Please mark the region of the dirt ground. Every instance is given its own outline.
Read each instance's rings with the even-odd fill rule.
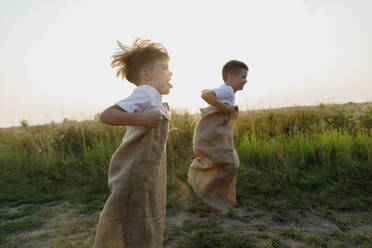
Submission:
[[[317,246],[317,240],[322,244],[325,240],[331,242],[327,237],[340,233],[344,234],[345,239],[359,237],[364,240],[372,239],[372,213],[367,211],[320,213],[310,212],[306,213],[298,220],[291,222],[284,222],[276,221],[270,213],[261,210],[249,211],[239,208],[234,208],[228,215],[222,216],[212,213],[201,214],[182,212],[167,216],[164,237],[164,248],[177,247],[177,239],[187,236],[189,231],[183,229],[185,222],[202,223],[212,219],[224,232],[236,235],[249,235],[255,242],[254,247],[334,247],[328,244]],[[91,247],[93,242],[97,223],[99,216],[99,210],[87,211],[86,206],[62,202],[55,202],[39,205],[31,205],[7,206],[0,209],[1,224],[0,241],[0,247],[9,248],[61,248],[74,247],[78,248]],[[362,242],[360,247],[370,247],[367,242]],[[276,245],[272,241],[274,236],[281,245]],[[346,247],[341,240],[339,247]]]

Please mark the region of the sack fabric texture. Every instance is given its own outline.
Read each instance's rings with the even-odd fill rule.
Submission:
[[[168,119],[163,118],[161,124],[154,128],[148,128],[141,126],[128,126],[123,141],[112,157],[110,164],[108,181],[111,194],[108,199],[101,214],[98,222],[94,248],[161,248],[162,246],[164,223],[166,211],[166,144],[168,129]]]
[[[225,215],[236,202],[236,195],[235,191],[236,177],[239,166],[239,158],[234,148],[233,138],[234,132],[234,124],[239,112],[237,106],[234,108],[234,112],[230,115],[224,114],[211,105],[210,107],[201,109],[201,117],[195,129],[193,144],[193,150],[195,157],[189,169],[188,176],[188,181],[195,193],[201,200],[212,208]]]

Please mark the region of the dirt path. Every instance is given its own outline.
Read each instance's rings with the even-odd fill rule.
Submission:
[[[208,228],[213,229],[216,235],[230,235],[251,237],[253,247],[328,247],[334,243],[343,244],[346,248],[345,244],[359,244],[354,239],[360,239],[360,245],[354,247],[372,247],[367,245],[372,239],[372,213],[363,211],[333,213],[327,216],[324,214],[309,212],[296,221],[284,223],[276,220],[270,213],[262,211],[249,211],[239,208],[234,208],[227,216],[220,216],[212,213],[200,214],[181,212],[167,216],[164,237],[164,248],[182,247],[183,241],[192,238],[198,231],[206,227],[206,223],[213,223]],[[39,248],[43,247],[52,248],[77,248],[92,247],[99,211],[87,212],[85,206],[63,202],[56,202],[41,205],[32,205],[8,206],[0,209],[1,224],[0,239],[0,247],[13,248]]]

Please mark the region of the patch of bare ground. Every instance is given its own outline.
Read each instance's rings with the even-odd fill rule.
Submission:
[[[241,208],[235,208],[227,215],[218,215],[214,213],[207,213],[202,216],[195,213],[181,212],[167,216],[164,237],[164,247],[168,248],[173,247],[179,238],[187,236],[189,231],[184,229],[186,223],[200,223],[212,221],[224,232],[242,236],[250,236],[254,241],[255,247],[291,247],[295,248],[312,247],[309,242],[319,236],[325,236],[329,233],[340,232],[352,236],[361,233],[367,237],[372,235],[372,213],[366,211],[334,212],[327,216],[314,212],[306,212],[299,221],[286,223],[273,221],[271,213],[260,210],[252,210],[248,211]],[[32,210],[28,204],[14,207],[6,207],[0,210],[2,221],[9,222],[15,222],[27,218],[30,214],[42,221],[42,225],[25,230],[16,230],[5,235],[0,247],[17,248],[77,248],[92,247],[99,215],[99,211],[89,215],[81,212],[82,206],[65,202],[60,202],[56,204],[44,204],[35,206],[43,211]],[[23,210],[26,214],[21,214]],[[29,215],[26,213],[28,208]]]
[[[338,228],[336,224],[328,219],[323,217],[321,217],[313,213],[309,212],[302,221],[303,222],[302,229],[307,232],[320,232],[324,231],[335,230]]]
[[[15,230],[15,231],[6,235],[4,247],[31,248],[49,247],[53,248],[72,247],[90,247],[94,236],[95,228],[98,218],[98,213],[90,215],[84,215],[79,213],[79,206],[64,202],[55,206],[51,206],[47,204],[43,205],[44,211],[40,213],[36,213],[37,217],[43,224],[39,227],[29,230],[19,231]]]

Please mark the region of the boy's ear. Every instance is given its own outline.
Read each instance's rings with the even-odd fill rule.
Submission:
[[[145,67],[146,68],[142,68],[140,72],[140,75],[141,81],[146,81],[150,80],[150,73],[149,69]]]
[[[227,77],[227,81],[232,81],[234,79],[234,75],[232,74],[228,74]]]

